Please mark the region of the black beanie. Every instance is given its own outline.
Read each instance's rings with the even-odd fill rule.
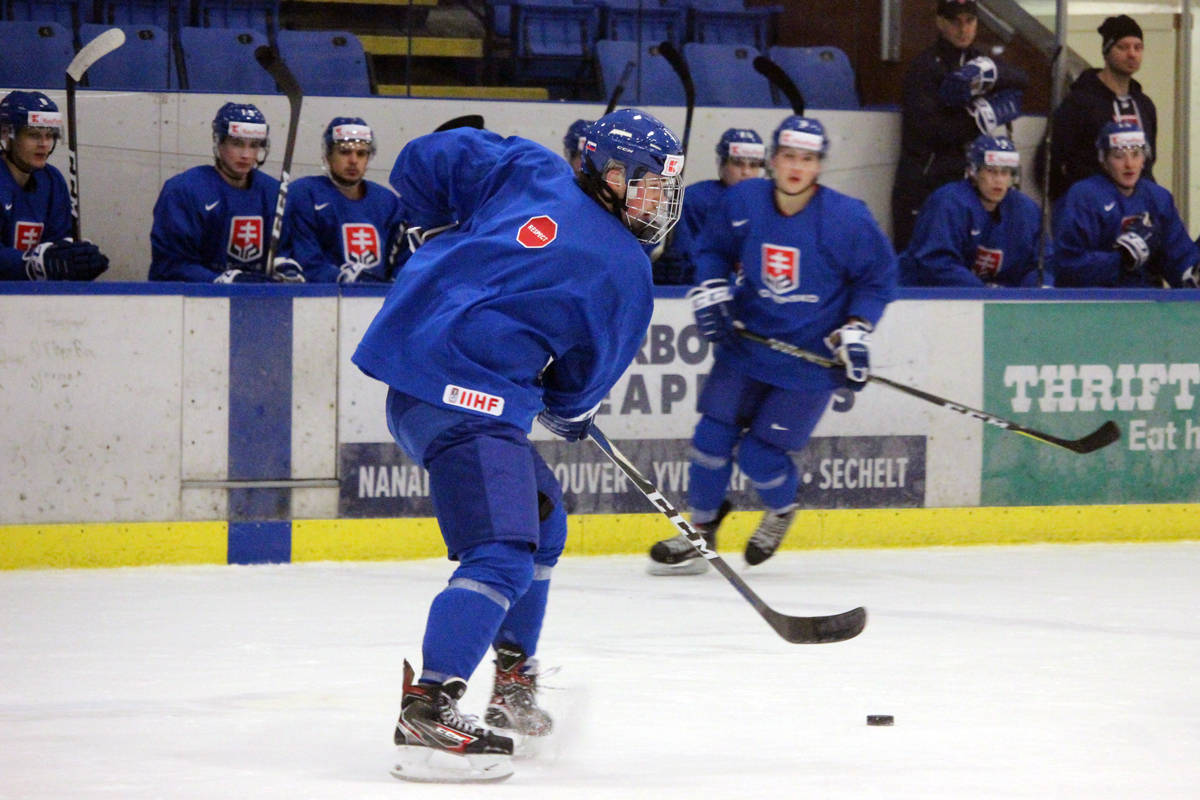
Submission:
[[[1117,41],[1128,36],[1134,36],[1140,39],[1144,39],[1142,30],[1136,21],[1127,15],[1121,15],[1107,18],[1097,29],[1102,38],[1102,53],[1106,54]]]

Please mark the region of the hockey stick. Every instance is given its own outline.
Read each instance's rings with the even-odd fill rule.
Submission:
[[[303,94],[298,83],[290,70],[274,48],[267,45],[262,45],[255,49],[255,57],[258,62],[272,77],[287,97],[290,109],[290,117],[279,186],[270,239],[263,271],[269,277],[274,275],[274,258],[279,245],[290,178],[290,172],[301,109]]]
[[[786,97],[792,107],[794,115],[803,116],[805,112],[805,101],[802,93],[792,80],[777,63],[765,56],[759,55],[752,61],[753,67]]]
[[[82,79],[87,70],[101,58],[125,44],[125,33],[120,28],[109,28],[101,33],[78,52],[66,68],[67,142],[69,165],[69,194],[72,222],[72,236],[75,241],[81,241],[81,228],[78,178],[77,139],[77,112],[76,89],[78,81]]]
[[[687,154],[695,102],[695,90],[693,81],[685,61],[678,49],[669,41],[663,41],[658,46],[658,52],[666,59],[681,81],[684,90],[686,103],[685,123],[681,143],[683,154]]]
[[[626,64],[618,82],[614,88],[610,96],[606,107],[604,113],[606,115],[614,111],[627,83],[636,67],[636,61],[630,60]]]
[[[720,572],[782,638],[791,643],[829,643],[847,640],[860,634],[866,625],[866,609],[859,607],[836,615],[806,617],[785,615],[769,607],[717,553],[709,548],[704,538],[682,517],[678,511],[658,490],[607,438],[594,424],[589,429],[590,438],[692,545],[706,559]]]
[[[1020,434],[1041,442],[1057,446],[1081,454],[1091,453],[1115,442],[1120,438],[1120,429],[1113,420],[1107,421],[1094,431],[1079,439],[1068,440],[1026,427],[1018,423],[955,402],[872,373],[868,377],[869,381],[881,384],[955,412],[969,416],[991,425]],[[814,364],[830,368],[843,368],[839,362],[776,339],[767,337],[739,328],[737,333],[747,339],[767,346],[772,349]]]

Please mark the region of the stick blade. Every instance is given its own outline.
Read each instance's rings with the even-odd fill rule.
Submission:
[[[1108,420],[1096,430],[1084,437],[1074,442],[1070,448],[1079,453],[1089,453],[1103,448],[1119,440],[1121,436],[1120,428],[1114,421]]]
[[[289,68],[274,47],[267,45],[261,45],[255,49],[254,56],[259,65],[270,74],[284,94],[291,98],[300,96],[301,92],[299,85]]]
[[[841,642],[856,637],[864,630],[867,620],[866,608],[858,607],[851,610],[837,614],[826,616],[805,617],[791,616],[775,613],[768,618],[769,624],[782,638],[791,643],[813,644]]]
[[[97,61],[104,56],[123,45],[125,41],[125,33],[119,28],[109,28],[97,36],[78,52],[66,68],[66,73],[72,80],[77,82],[81,80],[85,72]]]

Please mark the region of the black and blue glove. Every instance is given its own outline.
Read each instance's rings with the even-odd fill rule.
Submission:
[[[109,264],[108,258],[101,253],[96,245],[86,240],[76,243],[70,237],[54,242],[40,243],[22,255],[27,277],[31,280],[72,281],[92,281],[105,271]]]
[[[728,342],[734,337],[732,309],[732,295],[728,281],[721,279],[709,279],[689,290],[685,297],[689,300],[699,331],[704,338],[713,342]]]
[[[869,381],[870,369],[869,335],[871,328],[867,323],[854,319],[834,331],[823,340],[834,356],[845,368],[845,379],[847,387],[855,391],[861,391]]]

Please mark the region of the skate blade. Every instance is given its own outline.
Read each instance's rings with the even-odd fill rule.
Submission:
[[[512,776],[513,772],[510,756],[499,754],[471,754],[463,756],[422,746],[403,745],[397,747],[396,762],[390,773],[395,778],[411,782],[424,783],[491,783],[503,781]]]
[[[647,567],[647,573],[653,576],[694,575],[704,574],[710,567],[706,558],[698,557],[674,564],[668,564],[651,560]]]

